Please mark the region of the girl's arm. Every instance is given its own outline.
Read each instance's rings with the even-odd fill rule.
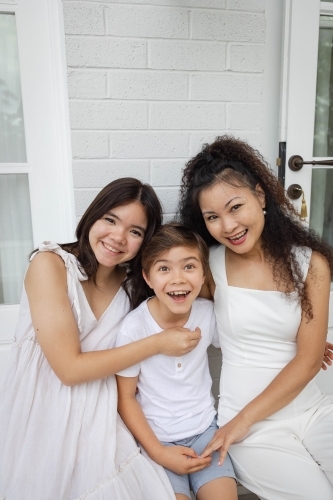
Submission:
[[[263,392],[247,405],[229,422],[217,431],[213,439],[207,446],[201,455],[205,457],[215,450],[220,449],[220,463],[225,459],[229,445],[241,439],[246,435],[253,424],[266,418],[288,405],[298,395],[320,370],[322,362],[326,339],[328,323],[328,317],[330,286],[330,274],[326,260],[319,254],[314,252],[311,258],[310,267],[307,279],[308,292],[313,308],[313,320],[308,320],[303,313],[297,336],[297,354],[281,371]]]
[[[166,468],[178,474],[187,474],[196,472],[210,465],[211,457],[203,458],[198,458],[197,454],[190,448],[179,446],[164,446],[157,438],[150,426],[135,396],[138,377],[123,377],[117,375],[118,393],[118,411],[126,425],[137,440],[153,460]]]
[[[52,252],[46,252],[37,255],[30,264],[25,281],[25,286],[28,297],[33,325],[35,330],[37,339],[51,367],[62,383],[70,386],[110,376],[153,355],[161,353],[173,356],[182,356],[193,349],[198,343],[201,337],[199,329],[194,332],[181,328],[175,328],[125,346],[113,349],[89,352],[82,352],[77,324],[73,314],[67,292],[67,278],[65,266],[61,258]]]

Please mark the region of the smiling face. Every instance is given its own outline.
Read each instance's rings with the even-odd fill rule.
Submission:
[[[91,228],[89,234],[89,242],[97,260],[100,266],[111,268],[121,263],[131,260],[138,252],[142,244],[147,226],[147,216],[145,211],[140,202],[135,201],[128,204],[118,206],[113,208],[100,219],[95,222]]]
[[[181,315],[187,314],[190,310],[193,302],[200,292],[204,279],[204,273],[199,250],[194,247],[177,246],[179,247],[174,247],[158,256],[149,270],[149,275],[143,274],[145,279],[149,286],[153,289],[158,300],[158,307],[160,314],[164,317],[170,316],[170,314]]]
[[[223,182],[218,182],[212,186],[203,190],[199,196],[199,204],[207,228],[210,234],[218,241],[236,253],[240,254],[244,254],[260,248],[261,235],[263,230],[265,221],[263,211],[265,204],[265,198],[262,189],[258,185],[255,193],[246,187],[235,187]]]

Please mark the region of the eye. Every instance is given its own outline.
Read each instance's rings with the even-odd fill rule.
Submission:
[[[217,215],[211,215],[206,217],[206,221],[210,221],[209,222],[214,220],[217,219]]]
[[[232,206],[231,211],[236,211],[243,205],[239,204],[235,204],[237,205]]]
[[[158,270],[159,271],[165,272],[169,270],[167,266],[160,266]]]
[[[131,230],[131,233],[135,235],[135,236],[142,237],[143,237],[142,233],[139,231],[135,229]]]
[[[105,220],[112,224],[115,224],[115,220],[113,218],[109,217],[105,217],[104,220]]]
[[[193,269],[195,268],[195,265],[193,264],[187,264],[185,267],[186,270]]]

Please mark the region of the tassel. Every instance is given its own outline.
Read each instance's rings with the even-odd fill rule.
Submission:
[[[306,219],[308,214],[307,213],[307,207],[304,195],[304,191],[302,191],[303,196],[302,201],[300,215],[301,218]]]

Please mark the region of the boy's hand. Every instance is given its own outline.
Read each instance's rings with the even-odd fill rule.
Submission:
[[[179,327],[173,327],[175,328],[170,328],[154,336],[158,344],[158,353],[163,354],[169,356],[180,357],[186,354],[194,349],[198,344],[201,338],[201,330],[197,327],[195,331],[191,331],[185,328]]]
[[[157,460],[159,464],[168,469],[176,473],[181,475],[193,473],[203,469],[204,468],[209,466],[211,462],[211,457],[199,458],[195,451],[193,449],[181,446],[163,446],[161,453]]]
[[[322,368],[323,370],[327,370],[328,365],[332,365],[333,355],[333,344],[328,342],[326,342],[326,344],[323,359],[322,364]]]

